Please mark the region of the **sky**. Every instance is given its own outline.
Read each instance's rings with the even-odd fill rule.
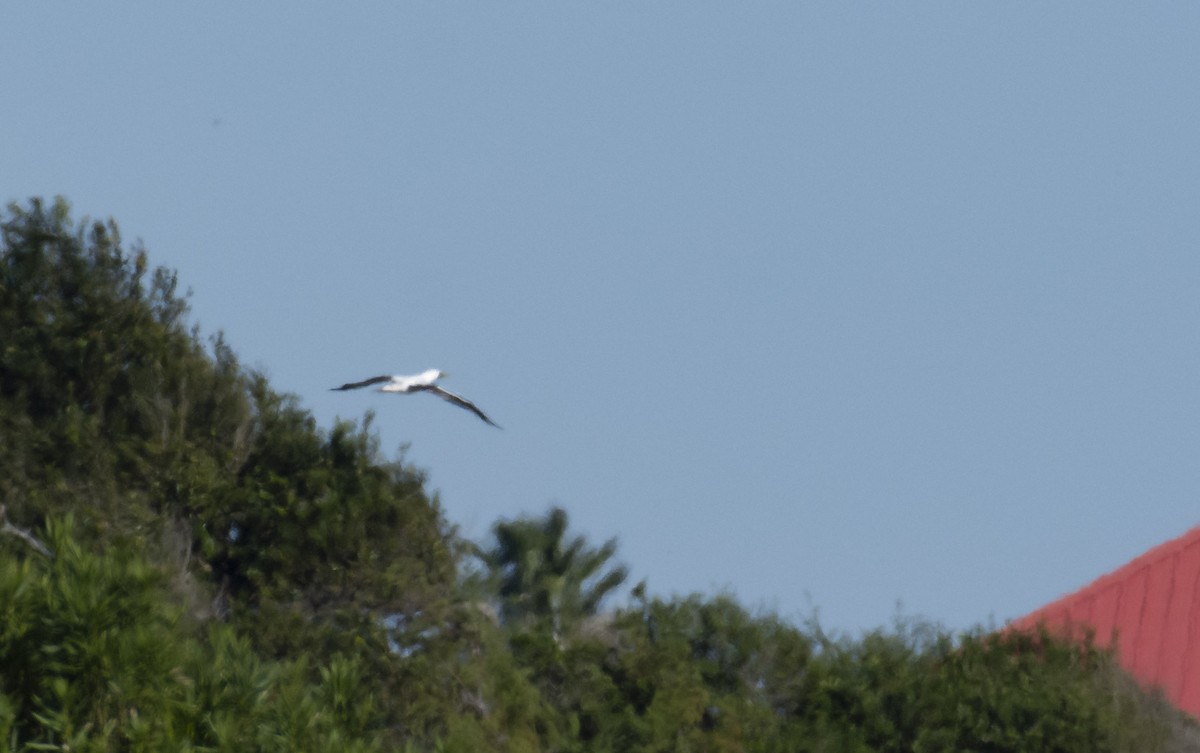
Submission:
[[[383,453],[423,469],[448,518],[466,537],[485,539],[495,521],[564,506],[575,530],[597,544],[616,536],[619,558],[656,596],[731,593],[749,607],[851,634],[889,624],[899,614],[960,630],[1014,620],[1200,523],[1200,44],[1200,3],[1175,3],[511,2],[13,3],[0,26],[0,201],[66,196],[76,217],[115,218],[128,244],[143,242],[152,262],[177,270],[202,333],[223,332],[239,357],[309,409],[323,428],[373,411]],[[445,386],[477,402],[504,430],[431,397],[329,391],[345,381],[430,368],[449,372]]]

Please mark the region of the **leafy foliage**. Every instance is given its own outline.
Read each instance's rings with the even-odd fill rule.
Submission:
[[[322,430],[294,397],[275,393],[263,375],[245,370],[220,336],[204,341],[186,324],[187,306],[172,272],[149,268],[144,249],[124,250],[116,223],[72,222],[63,200],[10,207],[0,226],[0,502],[6,517],[0,529],[0,751],[328,751],[1200,751],[1195,725],[1121,672],[1110,654],[1086,641],[1000,631],[953,636],[928,625],[901,623],[851,640],[747,610],[729,595],[654,598],[639,584],[623,609],[601,610],[629,573],[613,563],[615,540],[596,547],[569,531],[565,509],[497,523],[487,547],[462,541],[425,491],[423,475],[399,461],[382,461],[369,415]],[[486,577],[470,577],[480,562]]]
[[[361,670],[352,660],[334,656],[313,681],[302,663],[265,661],[227,627],[214,624],[205,636],[187,628],[171,599],[162,572],[124,547],[98,555],[86,552],[69,517],[46,530],[56,556],[0,562],[0,597],[4,603],[0,635],[1,694],[0,736],[12,749],[129,750],[237,750],[320,751],[342,747],[342,740],[359,738],[349,749],[378,750],[371,735],[363,735],[371,708],[351,700],[354,689],[344,678]]]
[[[182,504],[207,478],[240,462],[250,415],[243,378],[230,351],[218,337],[211,357],[185,326],[186,302],[176,295],[176,276],[160,268],[147,278],[147,258],[141,247],[125,253],[115,222],[70,224],[68,206],[60,198],[50,209],[35,199],[27,210],[11,205],[9,218],[1,224],[5,250],[0,265],[0,330],[5,334],[0,352],[0,427],[9,439],[0,450],[0,490],[9,501],[10,511],[31,518],[51,511],[77,510],[92,533],[135,530],[169,507]]]

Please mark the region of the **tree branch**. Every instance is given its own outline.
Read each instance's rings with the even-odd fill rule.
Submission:
[[[6,505],[0,503],[0,533],[4,533],[13,535],[21,539],[34,549],[46,557],[53,558],[54,553],[27,530],[18,527],[9,522],[6,516]]]

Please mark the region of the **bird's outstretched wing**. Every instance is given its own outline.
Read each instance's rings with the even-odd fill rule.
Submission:
[[[453,404],[473,412],[477,416],[485,422],[497,428],[503,428],[494,422],[481,410],[474,404],[461,396],[446,390],[436,385],[430,385],[417,386],[414,391],[427,391],[432,393]]]
[[[343,391],[356,389],[384,382],[392,381],[393,377],[389,375],[384,375],[370,378],[362,381],[343,384],[339,387],[331,388],[331,391]]]

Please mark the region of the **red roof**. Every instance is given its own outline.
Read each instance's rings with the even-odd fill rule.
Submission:
[[[1013,622],[1013,628],[1031,628],[1042,622],[1051,629],[1086,626],[1093,629],[1098,644],[1110,645],[1115,635],[1118,660],[1127,671],[1144,683],[1160,686],[1166,696],[1182,709],[1195,716],[1200,715],[1200,661],[1200,526],[1179,537],[1160,545],[1078,591]]]

